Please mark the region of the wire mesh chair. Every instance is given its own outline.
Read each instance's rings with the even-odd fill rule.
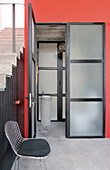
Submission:
[[[43,170],[44,167],[47,170],[46,164],[44,160],[49,154],[50,152],[50,147],[47,141],[43,139],[24,139],[22,136],[17,122],[13,121],[9,121],[5,123],[5,134],[10,143],[12,148],[16,155],[17,156],[15,162],[15,170],[16,168],[16,161],[18,161],[18,164],[17,169],[19,169],[19,158],[32,158],[37,159],[41,162],[40,163],[41,170]]]

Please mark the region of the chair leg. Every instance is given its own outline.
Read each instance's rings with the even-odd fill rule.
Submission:
[[[17,170],[19,170],[19,160],[20,158],[18,156],[18,166]]]
[[[17,159],[15,159],[15,164],[14,162],[15,166],[14,164],[14,170],[16,170],[16,163]]]
[[[43,170],[42,161],[42,159],[39,159],[41,170]]]
[[[39,160],[40,162],[40,164],[41,170],[45,169],[46,170],[47,170],[46,164],[44,158]],[[43,161],[42,162],[42,160],[43,160]]]
[[[46,167],[45,159],[43,157],[44,167],[45,165],[45,170],[47,170],[47,165]]]
[[[17,156],[15,160],[15,163],[14,170],[19,170],[19,159],[21,159]],[[16,166],[16,164],[17,164],[17,165]]]

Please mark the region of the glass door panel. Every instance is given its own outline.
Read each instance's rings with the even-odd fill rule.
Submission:
[[[102,98],[103,96],[103,64],[101,63],[82,63],[71,63],[70,66],[70,98]]]
[[[57,43],[42,43],[40,44],[39,45],[39,67],[57,67]]]
[[[50,94],[55,93],[57,93],[57,71],[55,70],[40,70],[39,73],[39,93],[43,93],[42,92]]]
[[[104,24],[86,24],[88,23],[82,24],[71,24],[73,23],[67,25],[67,45],[68,43],[67,50],[67,70],[66,74],[67,80],[67,85],[66,89],[67,93],[66,98],[67,123],[67,137],[103,137],[104,135]]]
[[[71,33],[70,40],[70,59],[89,59],[87,60],[96,59],[102,59],[103,57],[103,43],[102,39],[103,33],[103,26],[101,25],[71,25],[70,28],[70,35]]]
[[[70,105],[70,136],[102,136],[103,120],[103,103],[101,102],[71,102]]]

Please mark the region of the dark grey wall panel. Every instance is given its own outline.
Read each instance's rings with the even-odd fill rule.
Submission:
[[[13,73],[11,78],[7,78],[6,81],[6,90],[2,92],[0,92],[0,170],[10,170],[13,164],[15,157],[15,155],[11,148],[9,143],[5,136],[4,129],[5,122],[9,120],[15,120],[19,122],[22,133],[23,135],[24,122],[23,116],[24,118],[24,104],[23,100],[24,86],[24,80],[23,82],[24,76],[24,66],[23,56],[21,53],[21,58],[22,59],[18,60],[18,66],[17,68],[13,68]],[[19,99],[21,100],[21,101],[20,105],[16,105],[14,102]],[[22,117],[19,116],[23,115],[22,116]],[[22,94],[21,96],[19,95]],[[22,70],[22,74],[21,72]],[[18,113],[19,111],[19,115]],[[19,98],[20,97],[22,98]]]

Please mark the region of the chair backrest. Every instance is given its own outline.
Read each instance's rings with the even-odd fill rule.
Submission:
[[[6,136],[8,139],[12,147],[12,148],[17,155],[17,152],[23,140],[23,136],[22,138],[21,133],[17,122],[13,121],[9,121],[5,123],[5,132]]]

